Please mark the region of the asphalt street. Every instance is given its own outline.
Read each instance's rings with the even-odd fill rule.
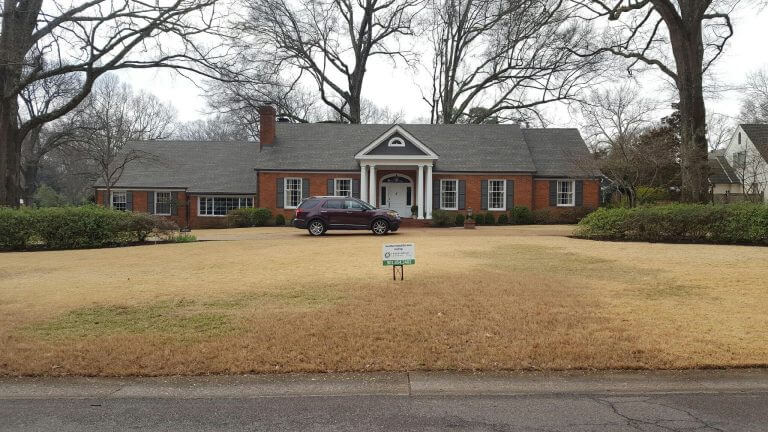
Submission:
[[[231,377],[104,379],[0,379],[0,431],[113,431],[131,430],[154,431],[291,431],[295,430],[348,431],[638,431],[768,431],[768,375],[764,370],[704,372],[591,374],[412,374],[310,375]]]

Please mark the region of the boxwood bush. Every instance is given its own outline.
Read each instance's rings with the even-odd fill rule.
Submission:
[[[498,218],[497,223],[500,225],[505,225],[509,223],[509,219],[506,213],[501,213]]]
[[[768,206],[760,204],[709,205],[703,204],[669,204],[665,205],[624,208],[601,209],[590,214],[581,221],[575,235],[582,238],[605,240],[616,240],[662,242],[768,244]]]
[[[274,222],[276,226],[285,226],[286,224],[286,220],[284,215],[282,214],[277,214],[275,217]]]
[[[522,206],[516,206],[510,209],[509,216],[509,223],[515,225],[526,225],[533,224],[533,215],[531,211],[528,207]]]
[[[77,207],[0,209],[0,249],[15,250],[34,248],[68,249],[77,248],[114,246],[144,241],[149,235],[168,236],[179,228],[171,221],[159,217],[141,213],[123,212],[97,206]]]
[[[230,211],[227,216],[229,227],[254,227],[267,225],[272,215],[270,210],[265,208],[241,208]]]
[[[432,226],[437,227],[448,227],[455,226],[456,213],[454,212],[442,210],[433,210],[432,215]]]
[[[465,217],[463,213],[458,213],[455,215],[455,219],[454,222],[456,226],[463,226],[465,221]]]

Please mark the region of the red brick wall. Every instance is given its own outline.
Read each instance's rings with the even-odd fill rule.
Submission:
[[[277,188],[277,178],[292,177],[305,178],[309,179],[309,195],[327,195],[327,180],[334,178],[350,178],[359,180],[360,176],[359,172],[321,173],[289,172],[259,172],[258,176],[259,192],[258,202],[257,206],[270,209],[274,215],[281,213],[287,217],[293,217],[295,213],[295,209],[283,209],[277,208],[276,196]]]
[[[583,180],[583,207],[590,208],[595,208],[599,207],[600,197],[600,184],[598,180]],[[549,207],[549,179],[535,179],[535,190],[534,209],[537,209]]]
[[[505,175],[483,174],[464,175],[442,174],[433,173],[433,180],[449,179],[466,180],[466,204],[467,208],[472,208],[473,213],[482,212],[486,212],[482,208],[482,200],[481,185],[483,180],[492,179],[514,180],[514,205],[530,207],[532,203],[532,175]],[[493,211],[492,213],[498,214],[503,213],[502,211]],[[512,207],[508,203],[508,208]]]

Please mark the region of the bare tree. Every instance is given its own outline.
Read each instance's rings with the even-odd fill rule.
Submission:
[[[501,0],[435,0],[431,8],[431,40],[433,47],[431,95],[423,98],[431,107],[431,119],[433,123],[485,122],[488,117],[497,120],[528,120],[540,118],[537,108],[542,104],[570,99],[592,81],[600,63],[600,57],[582,57],[575,55],[574,51],[586,47],[591,35],[590,27],[569,18],[573,11],[566,0],[524,0],[512,2]],[[481,106],[483,115],[469,116],[469,110]]]
[[[642,97],[637,87],[626,85],[595,91],[589,94],[581,104],[581,114],[584,120],[584,131],[593,153],[601,155],[600,167],[602,172],[617,188],[619,192],[627,196],[630,206],[634,206],[636,201],[636,190],[642,179],[642,173],[637,160],[636,148],[641,133],[652,124],[653,114],[657,107],[653,101]]]
[[[733,119],[725,115],[713,112],[709,112],[707,116],[707,139],[709,146],[709,151],[713,151],[723,149],[727,146],[735,130]]]
[[[248,130],[249,128],[241,123],[240,119],[236,118],[230,114],[218,114],[209,118],[182,123],[176,128],[176,137],[183,140],[208,141],[245,141],[253,138],[253,134]],[[256,130],[256,137],[259,135]]]
[[[39,125],[31,130],[24,138],[22,142],[22,152],[21,167],[23,195],[25,203],[30,203],[38,186],[38,172],[42,161],[51,152],[59,147],[67,144],[75,137],[78,131],[78,117],[70,113],[51,122]],[[56,107],[63,100],[70,98],[79,91],[81,83],[76,75],[59,75],[35,82],[25,88],[20,95],[22,114],[23,118],[34,118],[45,114]]]
[[[226,51],[220,51],[220,46],[209,49],[201,41],[205,33],[215,33],[218,23],[214,6],[217,0],[165,0],[152,2],[129,0],[86,0],[77,2],[32,0],[3,1],[0,34],[0,180],[0,205],[18,206],[21,191],[20,171],[22,142],[31,131],[72,111],[88,96],[97,78],[110,70],[133,68],[165,67],[217,76],[213,71],[226,66]],[[28,117],[22,116],[19,105],[20,94],[37,82],[65,75],[77,75],[82,83],[77,92],[61,100],[44,113]]]
[[[157,157],[151,153],[131,148],[127,143],[137,140],[154,140],[167,139],[173,135],[176,113],[173,107],[163,103],[153,95],[141,92],[135,94],[128,85],[120,82],[114,75],[107,75],[97,84],[93,91],[78,109],[77,115],[81,120],[81,130],[71,149],[92,164],[96,176],[106,185],[108,197],[112,187],[119,181],[127,165],[140,161],[150,162]]]
[[[740,120],[745,123],[768,123],[768,69],[762,69],[749,74],[744,85],[744,93],[742,97],[741,104]]]
[[[357,1],[335,0],[242,0],[248,12],[247,17],[237,25],[237,40],[245,47],[257,46],[258,52],[250,51],[249,57],[253,62],[269,64],[283,76],[294,76],[292,83],[299,82],[303,75],[307,74],[314,80],[322,101],[347,123],[361,123],[362,93],[366,69],[372,58],[381,57],[393,60],[406,58],[407,54],[398,44],[399,37],[413,34],[414,16],[421,6],[423,0],[361,0]]]
[[[585,55],[609,52],[629,61],[628,69],[630,73],[639,65],[656,68],[673,80],[678,91],[682,142],[681,158],[682,198],[685,202],[709,202],[707,125],[706,110],[703,91],[705,74],[721,54],[733,31],[729,14],[738,0],[581,0],[573,0],[576,4],[581,5],[589,20],[604,16],[610,24],[605,39],[599,48],[585,51]]]

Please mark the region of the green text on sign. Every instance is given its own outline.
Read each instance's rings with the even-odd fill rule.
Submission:
[[[398,244],[384,244],[382,248],[382,262],[384,266],[392,266],[411,265],[415,264],[415,247],[413,243],[402,243]]]

